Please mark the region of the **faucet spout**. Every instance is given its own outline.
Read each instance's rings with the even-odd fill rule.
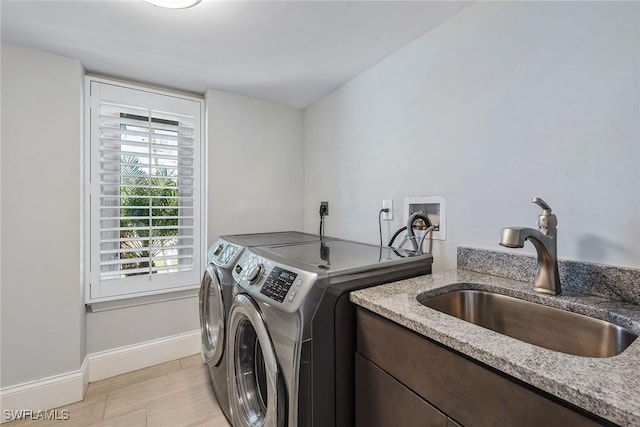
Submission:
[[[512,248],[523,248],[526,240],[531,237],[540,231],[531,228],[517,227],[511,227],[509,228],[505,228],[502,230],[501,237],[499,243],[502,246]]]
[[[561,289],[557,259],[557,231],[556,227],[557,221],[547,204],[536,198],[533,203],[544,204],[545,209],[538,219],[539,229],[519,227],[503,228],[499,242],[500,245],[511,248],[523,248],[525,241],[529,240],[534,246],[537,252],[538,262],[538,266],[536,276],[534,283],[534,290],[538,292],[554,295],[560,295]]]

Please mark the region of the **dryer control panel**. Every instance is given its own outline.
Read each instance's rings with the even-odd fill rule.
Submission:
[[[233,276],[237,284],[256,299],[267,302],[288,312],[293,312],[298,308],[308,292],[313,286],[317,278],[317,274],[307,271],[297,269],[259,256],[248,249],[240,258],[233,271]]]
[[[232,266],[236,262],[242,247],[228,242],[222,239],[217,239],[210,247],[208,251],[208,261],[220,267],[227,268]]]

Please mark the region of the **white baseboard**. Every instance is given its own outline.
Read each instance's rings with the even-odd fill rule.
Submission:
[[[89,363],[89,382],[92,382],[140,369],[195,354],[199,352],[201,347],[200,330],[185,333],[114,349],[88,355]]]
[[[75,371],[0,389],[0,405],[2,412],[0,423],[7,421],[4,416],[4,410],[46,410],[77,402],[83,399],[88,383],[199,353],[201,347],[200,330],[194,331],[87,355],[80,369]]]
[[[82,400],[86,389],[84,379],[88,377],[88,359],[85,358],[81,367],[78,371],[71,372],[4,388],[0,390],[0,404],[2,412],[0,423],[8,421],[5,417],[5,411],[18,410],[41,410],[50,409],[80,401]]]

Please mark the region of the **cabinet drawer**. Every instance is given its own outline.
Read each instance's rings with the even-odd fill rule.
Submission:
[[[391,427],[395,426],[412,427],[447,427],[447,417],[399,382],[362,356],[357,353],[356,358],[356,427]]]
[[[464,426],[586,426],[607,425],[604,421],[600,422],[591,416],[557,402],[512,380],[458,354],[409,330],[359,307],[357,313],[357,347],[359,352],[421,397]]]

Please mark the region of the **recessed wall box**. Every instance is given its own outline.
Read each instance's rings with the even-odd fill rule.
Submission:
[[[436,225],[436,229],[433,232],[432,239],[437,240],[446,240],[446,202],[444,196],[419,196],[415,197],[405,197],[404,204],[404,221],[406,222],[411,214],[415,212],[421,212],[427,216],[433,225]],[[415,229],[415,233],[418,239],[422,237],[423,231]]]

